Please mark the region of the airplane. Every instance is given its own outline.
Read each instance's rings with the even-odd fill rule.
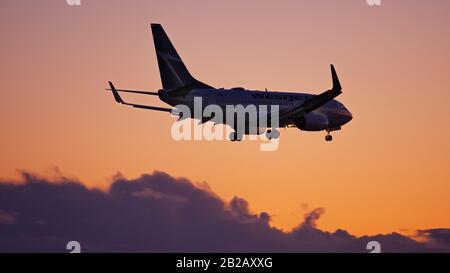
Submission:
[[[325,141],[332,141],[331,132],[339,130],[353,118],[349,110],[335,98],[342,93],[342,88],[334,66],[331,64],[332,88],[318,95],[292,92],[281,92],[249,90],[239,87],[229,89],[215,88],[194,78],[188,70],[175,49],[161,25],[152,23],[151,27],[162,84],[162,88],[156,92],[124,89],[116,89],[111,80],[107,89],[111,91],[117,103],[143,109],[173,113],[174,107],[181,104],[193,109],[194,97],[202,97],[203,107],[213,103],[224,109],[226,105],[241,105],[245,106],[251,104],[258,106],[263,105],[269,106],[278,105],[279,109],[279,127],[275,128],[258,128],[256,134],[266,133],[268,139],[277,139],[280,135],[279,128],[297,128],[303,131],[326,131]],[[123,92],[147,95],[158,96],[160,100],[172,106],[171,108],[144,105],[125,102],[118,93]],[[246,119],[245,123],[246,129],[240,135],[235,127],[230,135],[230,141],[240,141],[243,134],[254,134],[255,130],[248,130],[249,123]],[[200,123],[208,122],[212,118],[201,118]],[[224,119],[222,123],[227,125],[236,124]]]

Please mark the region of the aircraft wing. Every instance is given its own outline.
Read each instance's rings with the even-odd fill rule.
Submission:
[[[333,85],[332,89],[326,91],[321,94],[312,97],[300,105],[293,106],[282,110],[279,115],[280,121],[290,119],[291,117],[298,116],[302,115],[315,110],[333,99],[342,93],[342,88],[339,81],[337,74],[333,65],[331,65],[331,70]]]
[[[159,107],[153,106],[144,105],[128,103],[124,101],[123,100],[120,96],[117,89],[114,86],[111,81],[109,81],[110,89],[106,90],[111,90],[115,99],[117,103],[143,109],[161,111],[168,112],[172,112],[172,109],[170,108]],[[152,93],[154,92],[137,91],[129,90],[121,90],[119,91],[136,93],[137,92],[141,93],[145,92],[145,94],[155,95]]]

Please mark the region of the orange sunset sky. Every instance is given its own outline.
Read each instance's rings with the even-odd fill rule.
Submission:
[[[370,7],[365,0],[263,1],[205,1],[81,0],[81,6],[68,6],[65,0],[3,1],[0,5],[1,64],[0,135],[0,176],[4,179],[18,178],[18,169],[51,176],[56,166],[64,176],[75,177],[89,186],[105,188],[118,171],[129,178],[159,170],[200,183],[207,182],[213,191],[227,201],[236,195],[248,200],[253,211],[268,211],[272,216],[272,225],[288,231],[297,225],[305,212],[317,207],[324,207],[326,212],[317,225],[322,229],[332,231],[341,227],[354,234],[370,234],[394,232],[411,233],[416,229],[450,227],[450,106],[450,1],[382,0],[382,6]],[[334,142],[324,142],[324,133],[302,132],[296,129],[281,130],[280,148],[274,152],[260,152],[260,142],[246,141],[235,143],[220,141],[173,141],[169,131],[175,119],[166,113],[147,111],[118,106],[104,89],[110,79],[120,88],[158,90],[161,84],[150,28],[150,22],[161,23],[191,72],[197,79],[216,87],[242,86],[251,89],[320,93],[331,86],[329,63],[335,64],[344,92],[339,98],[353,114],[355,118],[340,131],[334,133]],[[164,106],[156,97],[125,96],[129,101]]]

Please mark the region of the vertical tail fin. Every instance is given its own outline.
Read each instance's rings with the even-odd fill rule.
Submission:
[[[152,33],[154,41],[160,73],[163,89],[172,90],[187,86],[197,85],[200,87],[204,87],[209,88],[209,86],[200,82],[193,78],[186,67],[160,24],[151,24]]]

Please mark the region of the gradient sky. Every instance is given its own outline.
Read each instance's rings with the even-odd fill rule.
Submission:
[[[395,231],[405,233],[415,230],[450,226],[450,126],[450,76],[450,30],[450,1],[382,0],[383,6],[369,7],[364,0],[338,1],[177,1],[157,0],[153,1],[83,0],[80,7],[69,7],[64,0],[4,1],[0,4],[1,65],[0,136],[0,178],[14,178],[19,168],[50,175],[55,166],[65,175],[77,178],[92,187],[105,187],[118,171],[130,179],[157,169],[201,183],[205,182],[226,201],[237,195],[248,200],[253,211],[266,211],[273,215],[272,225],[288,230],[299,223],[307,208],[324,207],[327,212],[317,225],[324,230],[343,228],[355,234],[375,234]],[[161,86],[149,23],[161,23],[191,72],[197,79],[216,87],[243,86],[247,88],[319,93],[330,87],[329,63],[335,63],[345,93],[338,98],[354,114],[354,119],[339,132],[335,132],[332,144],[324,142],[324,133],[301,132],[296,129],[283,130],[277,152],[260,152],[258,142],[175,142],[169,134],[173,119],[170,115],[118,106],[104,89],[110,79],[120,88],[158,90]],[[164,105],[155,98],[126,96],[130,100],[155,105]]]

